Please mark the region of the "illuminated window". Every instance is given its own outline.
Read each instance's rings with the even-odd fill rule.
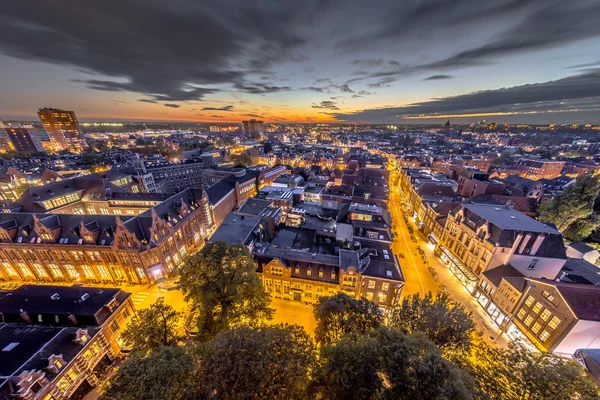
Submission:
[[[530,314],[529,317],[528,315],[524,321],[524,323],[526,326],[530,326],[534,319],[533,318]]]
[[[6,272],[9,276],[18,276],[18,275],[15,269],[8,263],[3,263],[4,268]]]
[[[547,321],[550,316],[551,316],[551,312],[547,309],[546,309],[541,313],[540,317],[543,321]]]
[[[106,267],[102,265],[98,265],[97,268],[98,271],[101,277],[101,279],[110,279],[110,276],[107,268]]]
[[[536,303],[532,309],[532,311],[536,314],[538,314],[542,308],[542,304],[540,302],[536,302]]]
[[[33,266],[35,270],[38,277],[48,277],[48,274],[40,264],[33,264]]]
[[[536,322],[531,329],[531,331],[535,334],[537,334],[539,331],[541,327],[541,325],[537,322]]]
[[[32,277],[34,276],[30,269],[24,264],[23,263],[19,263],[19,269],[20,269],[23,276],[26,277]]]
[[[382,283],[382,291],[388,291],[389,289],[389,283]]]
[[[373,298],[373,292],[367,292],[366,297],[368,300],[372,300]]]
[[[545,342],[548,338],[550,335],[550,333],[546,330],[544,330],[539,336],[539,338],[541,342]]]
[[[369,280],[368,284],[368,288],[370,289],[374,289],[376,285],[376,281],[372,280]]]
[[[543,291],[542,296],[546,298],[551,302],[554,302],[554,298],[551,294],[546,291]]]
[[[342,285],[346,287],[348,287],[355,288],[357,285],[357,277],[355,276],[344,276]]]
[[[81,267],[83,271],[86,278],[90,279],[94,279],[95,277],[93,272],[91,268],[87,265],[82,265]]]
[[[308,267],[307,270],[307,276],[311,276],[312,272],[312,271],[311,267]]]
[[[530,294],[525,302],[526,306],[531,307],[535,300]]]
[[[559,325],[561,321],[558,317],[555,316],[554,315],[548,324],[548,326],[553,329],[554,329]]]
[[[78,273],[73,265],[64,265],[64,269],[65,269],[70,278],[74,279],[78,277],[79,275],[79,273]]]
[[[139,267],[135,269],[137,270],[136,271],[138,275],[138,276],[140,279],[144,279],[146,276],[146,275],[143,269]]]
[[[526,310],[524,309],[520,309],[517,315],[517,318],[522,320],[526,313]]]
[[[385,302],[387,299],[387,295],[382,293],[379,296],[379,301],[381,302]]]
[[[53,264],[48,264],[48,267],[53,277],[58,278],[62,278],[63,276],[63,275],[60,269],[57,265]]]

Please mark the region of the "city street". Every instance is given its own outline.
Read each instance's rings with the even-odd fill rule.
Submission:
[[[405,280],[405,285],[402,296],[417,293],[423,294],[428,292],[437,293],[442,284],[451,298],[464,306],[467,311],[472,313],[472,317],[476,325],[476,329],[483,333],[483,339],[490,344],[505,347],[509,344],[505,335],[495,342],[500,330],[461,283],[444,264],[434,251],[434,246],[427,241],[425,237],[417,228],[411,215],[409,220],[417,240],[415,244],[411,239],[407,224],[402,216],[403,210],[402,206],[405,201],[398,186],[393,186],[390,195],[390,209],[395,231],[395,237],[393,247],[394,252],[398,255]],[[421,259],[417,250],[417,246],[421,247],[429,264],[438,276],[439,284],[434,278]],[[405,258],[400,258],[402,253]]]

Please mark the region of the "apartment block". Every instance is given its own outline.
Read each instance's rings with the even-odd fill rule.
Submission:
[[[461,205],[449,213],[441,240],[436,249],[441,258],[473,294],[482,272],[504,265],[509,264],[527,277],[554,279],[559,273],[566,261],[566,256],[562,234],[555,229],[531,218],[509,207],[490,204],[479,204],[467,203]]]

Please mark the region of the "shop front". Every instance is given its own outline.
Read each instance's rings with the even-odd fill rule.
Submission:
[[[477,284],[478,280],[477,276],[471,271],[456,257],[446,248],[441,245],[439,246],[440,252],[440,257],[443,262],[447,265],[449,269],[465,287],[470,293],[473,293]]]

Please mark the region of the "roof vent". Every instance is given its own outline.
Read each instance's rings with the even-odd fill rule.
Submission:
[[[495,207],[494,209],[497,211],[501,211],[501,208]]]
[[[509,217],[512,219],[516,219],[516,216],[512,215]]]
[[[86,301],[90,296],[88,293],[84,293],[80,298],[80,302],[82,303]]]
[[[54,293],[51,297],[52,300],[55,301],[60,299],[60,295],[58,293]]]

